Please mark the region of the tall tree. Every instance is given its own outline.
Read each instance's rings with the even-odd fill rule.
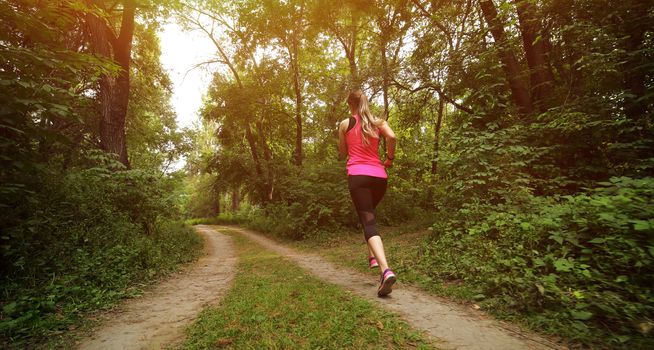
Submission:
[[[485,20],[489,26],[499,52],[501,63],[510,87],[512,98],[520,115],[526,115],[532,113],[533,107],[529,86],[523,78],[522,70],[516,56],[515,52],[507,42],[506,33],[504,29],[504,24],[492,0],[484,0],[479,2]]]
[[[354,1],[340,0],[337,2],[319,2],[318,6],[314,7],[312,15],[312,20],[315,24],[324,29],[337,40],[347,61],[349,70],[349,80],[347,84],[349,89],[360,88],[363,81],[361,74],[359,60],[363,50],[362,36],[368,26],[367,19],[375,10],[374,4],[366,1]]]
[[[302,139],[303,135],[302,131],[303,119],[303,87],[301,75],[300,51],[299,47],[304,28],[305,5],[305,1],[301,1],[298,12],[298,17],[293,20],[295,24],[290,35],[290,45],[286,44],[293,77],[293,88],[295,95],[295,113],[296,131],[294,157],[295,165],[302,166],[303,155],[302,148]]]
[[[271,200],[273,192],[272,155],[270,151],[262,124],[254,123],[255,129],[251,126],[258,110],[252,107],[256,104],[261,105],[262,100],[256,94],[255,82],[248,83],[241,75],[249,75],[239,68],[250,65],[253,72],[259,71],[259,65],[249,41],[252,36],[252,28],[238,28],[237,13],[241,9],[233,4],[221,3],[208,3],[193,1],[185,1],[179,15],[190,28],[197,29],[204,33],[212,41],[217,52],[217,59],[206,63],[217,63],[225,65],[233,79],[235,90],[231,91],[233,99],[231,105],[233,114],[238,115],[240,125],[245,132],[245,136],[254,165],[257,184],[260,188],[261,201],[266,202]],[[243,45],[239,48],[234,48],[242,55],[230,54],[225,45],[230,42],[220,36],[219,30],[227,32],[236,41]],[[231,16],[228,20],[223,17],[225,13]]]
[[[628,1],[621,6],[626,14],[626,19],[621,22],[626,39],[624,45],[625,52],[630,53],[626,58],[623,69],[624,73],[624,85],[629,94],[625,101],[625,112],[630,119],[635,120],[642,120],[646,114],[648,102],[652,103],[652,94],[647,92],[648,87],[647,78],[652,79],[651,72],[651,61],[648,62],[646,51],[651,49],[651,37],[648,45],[647,40],[647,33],[652,33],[652,26],[654,22],[651,15],[652,5],[652,1]]]
[[[262,8],[262,15],[277,19],[272,23],[267,23],[262,26],[259,20],[253,23],[263,40],[262,45],[269,41],[265,39],[277,40],[286,56],[289,67],[294,101],[295,139],[293,154],[293,161],[296,166],[302,166],[303,158],[303,144],[304,83],[305,79],[303,69],[302,57],[307,50],[312,34],[308,31],[309,27],[307,20],[307,0],[297,0],[284,3],[274,3],[274,2],[259,4]],[[269,34],[272,38],[266,38]]]
[[[390,101],[389,89],[394,79],[393,74],[397,67],[401,48],[404,46],[404,37],[411,23],[407,7],[408,0],[394,0],[387,3],[380,3],[378,8],[375,11],[375,23],[378,31],[377,36],[377,43],[381,64],[381,86],[384,112],[384,116],[388,118]]]
[[[532,0],[514,0],[519,22],[519,26],[522,38],[525,55],[530,72],[530,91],[533,105],[538,110],[542,112],[547,108],[546,101],[552,91],[554,79],[549,61],[550,57],[550,49],[549,36],[544,32],[542,23],[538,17],[537,8]]]
[[[108,7],[108,2],[104,0],[87,0],[87,5],[94,10],[87,13],[87,20],[91,49],[93,53],[116,62],[120,68],[116,76],[106,74],[101,77],[99,90],[100,116],[100,123],[99,130],[101,147],[108,152],[117,154],[120,160],[124,165],[129,167],[125,130],[125,125],[129,99],[130,81],[130,67],[136,5],[134,0],[122,0],[121,18],[118,32],[110,21],[110,12],[114,11],[114,7]]]

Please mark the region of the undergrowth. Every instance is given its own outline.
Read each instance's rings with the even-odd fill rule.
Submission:
[[[4,212],[0,219],[3,224],[0,246],[2,263],[0,289],[0,348],[28,348],[81,323],[86,313],[107,308],[123,298],[134,296],[149,282],[196,258],[201,251],[202,239],[190,226],[170,219],[173,214],[166,179],[137,170],[119,170],[101,164],[91,167],[83,167],[63,173],[49,172],[38,177],[38,182],[31,185],[34,190]]]

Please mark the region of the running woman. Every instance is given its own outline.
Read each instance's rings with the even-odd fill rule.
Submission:
[[[385,296],[392,292],[392,287],[396,280],[396,276],[389,267],[385,255],[382,240],[378,233],[376,226],[375,209],[385,193],[387,185],[387,174],[385,168],[392,167],[395,151],[396,140],[395,135],[386,121],[375,117],[370,112],[366,95],[360,89],[349,93],[347,101],[352,116],[342,121],[339,126],[339,155],[340,159],[347,157],[347,164],[348,184],[351,197],[364,230],[364,236],[367,243],[369,255],[369,263],[371,268],[379,266],[381,271],[381,279],[378,291],[378,296]],[[386,160],[382,163],[378,154],[378,147],[380,135],[385,138],[387,147]]]

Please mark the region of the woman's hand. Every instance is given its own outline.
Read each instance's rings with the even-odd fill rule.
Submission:
[[[387,168],[392,168],[393,164],[393,161],[390,159],[386,159],[384,162],[384,167]]]

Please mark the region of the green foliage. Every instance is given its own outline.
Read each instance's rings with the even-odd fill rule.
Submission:
[[[197,218],[186,220],[186,223],[190,225],[229,225],[246,224],[251,216],[254,208],[247,207],[243,206],[239,212],[234,213],[230,212],[222,213],[214,217]]]
[[[87,311],[105,307],[123,297],[134,295],[138,285],[193,259],[201,242],[190,228],[170,221],[181,216],[179,198],[180,174],[163,174],[164,168],[184,151],[182,136],[176,129],[168,101],[170,97],[169,80],[159,63],[159,51],[154,26],[137,27],[133,67],[141,73],[134,75],[128,135],[131,156],[135,158],[135,170],[126,170],[110,156],[96,150],[98,143],[98,80],[101,75],[112,76],[117,72],[117,65],[90,54],[85,18],[90,10],[85,1],[2,1],[0,5],[0,319],[1,347],[29,347],[35,341],[75,322]]]
[[[278,196],[266,206],[244,206],[236,213],[226,212],[206,221],[191,221],[195,223],[241,223],[253,229],[293,240],[300,240],[317,235],[328,235],[347,227],[353,228],[358,226],[358,219],[349,195],[346,177],[341,163],[328,163],[323,165],[298,169],[290,168],[290,173],[280,180],[277,188]],[[421,209],[415,207],[410,191],[403,191],[398,189],[404,184],[398,180],[399,184],[389,187],[386,197],[379,207],[380,223],[399,223],[419,215]]]
[[[172,202],[165,194],[166,180],[140,170],[116,171],[122,164],[100,153],[91,153],[87,160],[93,167],[81,167],[62,174],[50,170],[39,175],[40,183],[32,188],[33,193],[17,207],[5,210],[2,216],[3,227],[1,244],[2,252],[2,313],[0,328],[4,337],[18,343],[28,338],[47,335],[49,331],[64,328],[86,311],[104,307],[119,299],[137,293],[134,285],[161,275],[181,264],[193,260],[202,240],[187,226],[172,223],[163,218],[171,216]]]
[[[383,1],[372,3],[346,1],[335,7],[316,2],[192,2],[220,18],[216,23],[226,34],[218,39],[221,59],[231,63],[229,72],[215,75],[202,114],[209,128],[191,167],[202,192],[194,196],[197,213],[215,215],[229,196],[254,206],[217,221],[246,220],[248,225],[294,239],[328,235],[328,231],[354,227],[356,220],[347,193],[343,165],[334,163],[335,123],[348,115],[343,100],[351,86],[362,87],[369,94],[373,111],[380,115],[382,104],[399,139],[396,166],[390,170],[389,189],[378,210],[379,222],[397,224],[415,216],[437,217],[432,239],[423,246],[421,261],[432,280],[465,280],[470,295],[502,311],[530,315],[535,326],[592,344],[595,338],[615,346],[638,347],[651,335],[652,311],[647,279],[651,279],[651,180],[653,173],[654,130],[652,121],[654,64],[653,5],[642,1],[519,1],[483,2],[497,7],[499,27],[485,19],[477,1]],[[302,168],[290,166],[298,132],[306,156]],[[299,71],[301,100],[294,94],[293,77]],[[529,112],[521,113],[517,95],[529,100]],[[495,37],[490,28],[503,30],[504,38]],[[537,37],[529,43],[523,35],[530,32]],[[290,29],[297,23],[307,24],[299,30]],[[532,62],[536,57],[545,61],[542,65]],[[279,18],[280,22],[271,24],[268,18]],[[522,82],[525,92],[515,87]]]
[[[57,157],[66,163],[75,152],[71,149],[84,141],[87,130],[84,125],[85,112],[90,103],[88,87],[101,75],[115,73],[115,66],[90,55],[69,50],[65,42],[69,30],[78,24],[77,18],[63,14],[74,9],[77,2],[73,1],[64,4],[44,3],[40,8],[31,2],[14,2],[0,3],[0,59],[1,63],[0,76],[0,162],[0,207],[12,206],[30,192],[30,183],[33,179],[33,174],[41,172],[44,161]]]
[[[611,341],[615,344],[640,344],[646,341],[639,328],[647,325],[654,310],[654,296],[648,286],[654,276],[653,236],[654,178],[636,179],[621,177],[574,196],[532,197],[518,205],[512,202],[495,205],[474,201],[442,213],[444,220],[436,222],[432,229],[433,243],[428,247],[430,269],[434,279],[462,279],[476,288],[485,307],[509,313],[539,314],[542,324],[553,331],[565,332],[567,336],[587,341],[601,332],[612,334]]]
[[[277,227],[272,231],[290,238],[301,239],[306,237],[318,230],[333,230],[346,225],[356,223],[347,189],[346,179],[343,173],[342,165],[335,162],[303,169],[294,169],[279,183],[279,200],[266,208],[268,216],[278,222]]]

